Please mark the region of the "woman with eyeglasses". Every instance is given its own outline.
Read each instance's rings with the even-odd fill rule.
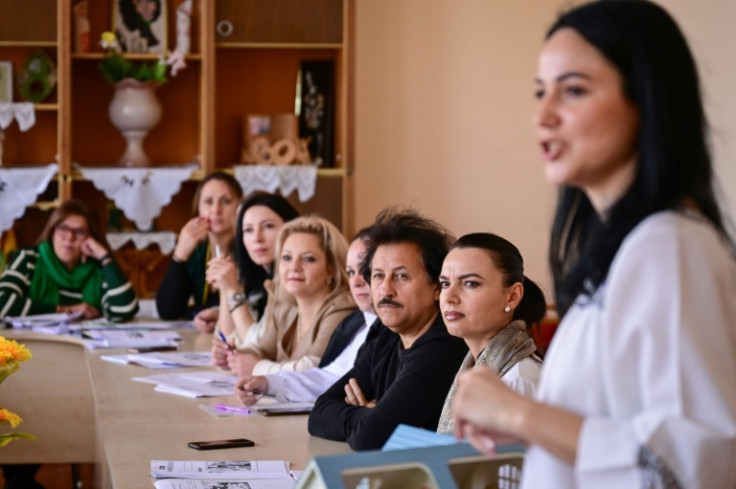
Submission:
[[[59,312],[68,313],[80,313],[87,319],[103,316],[109,320],[119,322],[131,319],[138,310],[138,302],[134,289],[112,256],[99,218],[91,208],[79,200],[68,200],[54,210],[39,237],[36,246],[21,249],[10,265],[0,276],[0,318]]]

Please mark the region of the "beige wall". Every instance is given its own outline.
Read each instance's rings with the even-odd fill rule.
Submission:
[[[546,262],[547,235],[556,192],[543,178],[542,163],[531,125],[536,57],[546,26],[553,20],[562,2],[551,0],[355,0],[355,171],[356,183],[354,224],[359,227],[370,223],[380,209],[393,204],[413,205],[458,235],[475,231],[492,231],[517,243],[526,261],[527,274],[549,291],[550,282]],[[736,30],[728,22],[736,17],[736,3],[731,0],[671,0],[664,3],[683,25],[703,63],[711,119],[718,132],[715,143],[719,169],[731,201],[736,203],[736,98],[731,94],[736,86]]]

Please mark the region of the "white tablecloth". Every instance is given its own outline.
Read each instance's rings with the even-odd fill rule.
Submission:
[[[28,206],[36,202],[37,196],[47,188],[51,180],[56,174],[58,170],[58,165],[54,163],[41,167],[26,167],[0,168],[0,234],[11,228],[14,221],[22,216]]]
[[[35,105],[30,102],[11,103],[7,102],[0,102],[0,129],[5,130],[12,122],[14,118],[17,121],[21,132],[25,132],[34,126],[36,121],[35,114]]]
[[[182,182],[188,180],[197,166],[193,165],[178,167],[154,168],[79,168],[84,177],[89,180],[122,210],[126,217],[134,222],[139,230],[145,230],[151,227],[153,219],[159,215],[163,207],[169,204],[173,196],[179,192]]]
[[[244,194],[248,195],[257,190],[273,192],[278,189],[283,196],[287,196],[297,189],[299,201],[304,202],[312,198],[315,193],[317,177],[317,168],[312,165],[238,165],[234,167],[234,176],[242,186]]]
[[[117,250],[124,246],[127,242],[132,242],[137,250],[143,250],[152,244],[156,244],[164,255],[168,255],[174,250],[176,242],[176,234],[172,231],[165,231],[161,232],[120,232],[108,233],[106,236],[110,245],[113,250]]]

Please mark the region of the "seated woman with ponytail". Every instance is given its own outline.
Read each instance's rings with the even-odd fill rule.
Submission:
[[[541,367],[541,359],[535,355],[536,347],[534,341],[527,333],[527,328],[544,317],[546,310],[545,298],[540,288],[523,274],[523,259],[517,248],[505,239],[490,233],[476,233],[463,236],[454,243],[444,261],[440,277],[440,308],[449,333],[464,339],[469,351],[458,373],[476,367],[487,367],[497,372],[503,382],[519,393],[534,397]],[[456,380],[452,385],[445,402],[438,427],[438,433],[454,434],[454,429],[451,406],[456,386]]]
[[[22,316],[56,312],[81,313],[84,318],[94,318],[102,316],[112,321],[125,321],[131,319],[138,310],[138,303],[134,289],[111,255],[99,218],[94,211],[81,201],[69,200],[54,210],[34,247],[21,249],[11,264],[0,276],[0,318],[7,316]]]

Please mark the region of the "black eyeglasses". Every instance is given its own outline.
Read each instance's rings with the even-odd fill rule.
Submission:
[[[89,231],[85,229],[81,228],[72,228],[64,224],[59,224],[55,229],[63,235],[66,236],[71,236],[73,240],[82,239],[86,239],[89,235]]]

